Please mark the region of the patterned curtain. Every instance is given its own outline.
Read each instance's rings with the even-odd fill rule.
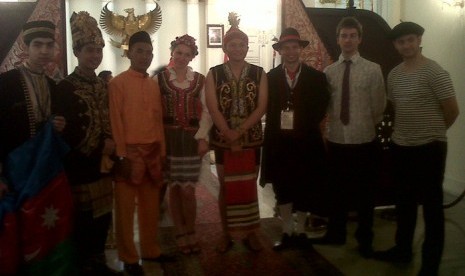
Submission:
[[[62,78],[66,73],[66,43],[65,0],[37,0],[35,7],[29,15],[25,14],[18,14],[21,12],[31,12],[26,9],[22,9],[18,5],[27,4],[29,3],[2,3],[1,9],[6,9],[1,11],[3,19],[8,20],[20,26],[27,22],[37,20],[48,20],[53,22],[57,27],[56,38],[55,61],[48,66],[47,73],[52,78],[57,80]],[[22,41],[20,28],[18,28],[16,39],[2,60],[0,60],[0,73],[10,70],[22,62],[26,57],[24,53],[25,44]],[[6,37],[5,33],[12,31],[6,28],[2,28],[0,31],[0,37]],[[18,7],[18,9],[7,14],[7,11],[13,7]],[[6,5],[12,5],[10,7]]]
[[[282,0],[283,24],[283,28],[292,27],[298,30],[302,39],[310,41],[310,44],[304,50],[301,57],[305,63],[321,71],[327,66],[333,62],[324,45],[317,33],[305,10],[305,7],[301,0]]]

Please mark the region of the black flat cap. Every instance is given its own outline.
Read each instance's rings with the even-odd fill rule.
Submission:
[[[129,42],[129,49],[134,43],[141,42],[147,43],[151,45],[152,45],[152,42],[150,36],[147,32],[143,31],[140,31],[135,33],[130,37]]]
[[[389,34],[388,37],[390,40],[394,40],[402,36],[412,34],[420,35],[421,36],[424,32],[424,28],[417,24],[413,22],[402,22],[394,27]]]
[[[24,43],[28,45],[33,39],[38,38],[50,38],[54,40],[55,40],[55,28],[56,28],[55,24],[50,21],[40,20],[38,21],[32,21],[25,23],[22,29],[23,31],[23,39]]]

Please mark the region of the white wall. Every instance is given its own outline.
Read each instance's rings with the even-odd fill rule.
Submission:
[[[176,37],[187,33],[197,39],[197,44],[199,48],[199,55],[189,64],[198,72],[206,74],[209,68],[223,62],[224,56],[222,48],[206,48],[206,24],[223,24],[225,33],[229,28],[228,12],[233,11],[237,12],[241,18],[240,28],[251,37],[251,43],[258,41],[257,33],[265,34],[260,37],[263,43],[258,47],[251,47],[250,55],[259,55],[259,64],[267,71],[272,68],[273,51],[271,45],[272,36],[279,36],[279,29],[278,0],[237,0],[233,1],[227,0],[210,0],[206,1],[192,0],[161,0],[157,2],[162,10],[163,21],[159,30],[152,36],[154,49],[154,58],[149,73],[160,66],[168,64],[170,57],[170,43]],[[109,1],[106,0],[66,0],[68,32],[67,36],[68,46],[68,72],[72,72],[77,62],[72,52],[69,19],[73,11],[87,11],[98,21],[102,7]],[[104,50],[104,56],[101,66],[95,71],[111,70],[115,75],[129,68],[129,60],[121,56],[123,51],[109,44],[110,37],[120,42],[120,37],[110,36],[103,32],[103,36],[106,43]],[[125,8],[134,8],[136,16],[143,14],[155,8],[154,0],[113,0],[108,6],[110,10],[122,16],[126,16]]]
[[[455,123],[448,132],[448,154],[444,186],[444,190],[457,194],[465,188],[465,115],[465,84],[463,75],[465,70],[465,18],[464,20],[465,9],[458,7],[452,7],[439,0],[410,0],[406,1],[402,1],[401,14],[402,21],[412,21],[419,24],[425,28],[422,43],[424,55],[436,61],[446,70],[450,73],[456,91],[461,113]]]
[[[152,36],[154,40],[154,60],[148,72],[162,65],[167,64],[170,56],[169,47],[171,41],[177,36],[187,33],[197,38],[200,54],[191,65],[198,71],[205,74],[210,67],[223,62],[223,53],[221,48],[206,48],[206,24],[224,24],[226,32],[229,28],[227,17],[228,11],[237,11],[241,16],[240,28],[250,35],[265,28],[270,41],[273,34],[279,37],[280,29],[279,1],[263,0],[253,2],[256,4],[261,1],[262,8],[250,8],[251,6],[244,5],[245,1],[217,0],[202,1],[194,0],[163,0],[158,2],[162,8],[163,22],[161,27],[156,34]],[[400,20],[417,22],[426,29],[423,39],[423,52],[426,56],[435,60],[445,68],[450,73],[456,89],[460,110],[465,114],[465,83],[462,76],[465,68],[465,8],[452,7],[439,0],[392,0],[388,1],[374,0],[374,5],[377,11],[384,17],[391,27],[397,24]],[[448,132],[449,147],[444,187],[448,191],[456,194],[462,191],[465,186],[465,139],[464,116],[460,115],[457,121]],[[97,72],[104,69],[111,70],[116,74],[128,68],[129,61],[121,56],[122,51],[108,44],[109,36],[104,33],[104,38],[107,44],[104,50],[104,60]],[[67,18],[68,24],[71,12],[85,10],[98,20],[103,3],[98,0],[66,0],[68,13]],[[124,8],[134,7],[136,16],[154,8],[153,0],[115,0],[114,11],[125,16]],[[271,68],[272,58],[271,41],[259,48],[261,65],[267,71]],[[76,65],[76,60],[72,53],[70,32],[68,29],[68,69],[71,73]],[[270,20],[263,20],[257,23],[252,21],[252,15],[259,16],[267,16]],[[311,6],[318,3],[314,0],[305,0],[306,4]],[[267,26],[255,27],[261,25],[264,21],[269,22]]]

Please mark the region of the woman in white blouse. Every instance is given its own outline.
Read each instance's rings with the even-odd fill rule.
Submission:
[[[211,126],[211,119],[202,100],[205,77],[188,66],[190,62],[198,53],[194,38],[186,34],[175,39],[171,43],[171,61],[167,68],[155,76],[159,84],[162,97],[163,113],[167,151],[167,163],[164,180],[168,182],[169,188],[169,207],[175,228],[176,242],[180,251],[184,254],[198,253],[200,249],[195,233],[196,206],[195,187],[199,179],[202,157],[208,150],[208,132]]]

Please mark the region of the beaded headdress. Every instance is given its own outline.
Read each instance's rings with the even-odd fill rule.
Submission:
[[[198,48],[195,42],[196,41],[193,37],[186,34],[185,35],[178,37],[174,38],[176,39],[171,42],[171,50],[174,50],[175,47],[181,44],[185,45],[192,49],[194,56],[198,55]]]

